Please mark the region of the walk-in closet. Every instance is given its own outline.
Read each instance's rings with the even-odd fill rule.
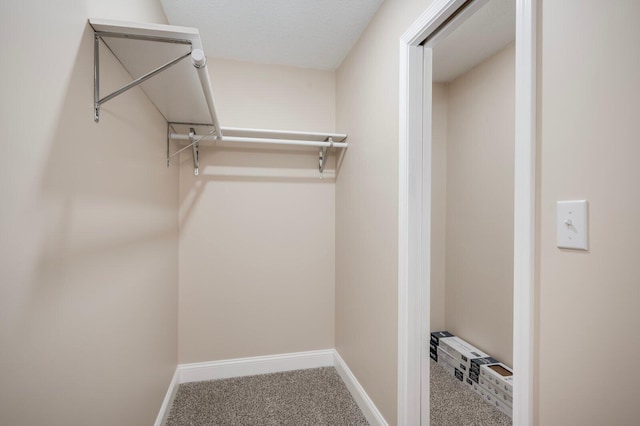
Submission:
[[[620,360],[610,361],[612,350],[639,351],[638,279],[640,112],[640,1],[527,0],[1,0],[0,5],[0,124],[3,132],[0,171],[0,426],[244,426],[255,425],[486,426],[636,425],[639,373]]]

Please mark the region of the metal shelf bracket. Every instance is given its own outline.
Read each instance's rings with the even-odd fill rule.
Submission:
[[[194,172],[194,176],[199,176],[199,152],[198,145],[200,140],[196,141],[195,138],[196,133],[194,128],[190,128],[189,134],[190,144],[192,148],[193,156]]]
[[[187,57],[191,55],[191,44],[188,42],[177,40],[153,38],[144,36],[125,34],[115,34],[95,31],[94,36],[94,121],[98,124],[100,116],[100,109],[101,105],[134,87],[135,87],[176,64]],[[104,37],[114,37],[152,41],[171,43],[189,44],[189,51],[157,68],[135,79],[117,90],[100,99],[100,68],[99,64],[100,54],[100,41]]]
[[[333,147],[334,142],[332,138],[328,138],[327,141],[329,142],[329,146],[325,147],[320,147],[319,150],[319,169],[320,179],[324,178],[323,177],[323,173],[328,159],[329,150]]]

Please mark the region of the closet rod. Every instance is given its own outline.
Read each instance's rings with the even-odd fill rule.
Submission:
[[[253,138],[247,137],[241,137],[225,136],[219,139],[212,135],[209,136],[206,136],[201,139],[203,141],[218,140],[222,142],[252,143],[261,144],[295,145],[298,146],[323,147],[328,147],[332,146],[338,148],[347,148],[349,143],[343,142],[317,141],[282,139]],[[170,138],[174,140],[180,140],[189,141],[189,135],[171,133]]]
[[[210,114],[217,138],[222,138],[223,136],[215,109],[215,105],[213,95],[209,74],[207,69],[206,60],[203,50],[199,49],[194,49],[191,53],[192,62],[197,71],[203,90],[205,98]]]

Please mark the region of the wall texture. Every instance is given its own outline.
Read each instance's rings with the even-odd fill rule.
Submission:
[[[337,131],[349,133],[350,147],[344,159],[336,185],[336,348],[388,422],[395,424],[397,417],[397,339],[398,315],[397,308],[398,206],[398,164],[399,40],[402,34],[431,2],[427,0],[394,0],[385,2],[339,69],[337,75],[337,106],[336,115]]]
[[[0,4],[0,53],[4,59],[0,91],[0,120],[4,133],[3,154],[0,158],[0,186],[3,200],[0,206],[0,363],[3,372],[0,384],[0,425],[152,425],[177,364],[177,323],[178,167],[166,169],[164,159],[165,124],[162,117],[138,89],[105,104],[100,124],[93,123],[93,33],[86,22],[88,17],[165,22],[159,2],[68,0],[61,2],[8,0]],[[130,78],[104,48],[102,75],[113,84],[124,84]]]
[[[637,45],[640,35],[637,18],[640,14],[640,2],[619,0],[606,5],[594,0],[585,1],[572,0],[560,2],[543,1],[541,29],[541,120],[539,168],[540,209],[539,332],[538,358],[539,384],[539,425],[566,425],[637,424],[638,383],[640,371],[619,360],[608,361],[605,368],[592,368],[615,353],[634,354],[640,350],[640,316],[637,305],[640,294],[640,276],[638,240],[640,236],[640,197],[638,192],[640,147],[638,136],[640,132],[640,50]],[[589,202],[590,251],[586,252],[557,249],[556,244],[556,201],[586,198]]]
[[[512,366],[513,324],[513,243],[515,80],[515,47],[511,45],[453,81],[449,86],[447,123],[446,218],[446,329]]]
[[[334,348],[335,229],[335,179],[318,179],[318,151],[314,149],[277,150],[260,148],[226,146],[217,148],[201,148],[200,176],[193,175],[191,154],[183,155],[180,182],[180,362],[184,363]],[[281,66],[263,65],[227,60],[212,60],[209,65],[221,126],[229,126],[310,131],[335,131],[335,73]]]

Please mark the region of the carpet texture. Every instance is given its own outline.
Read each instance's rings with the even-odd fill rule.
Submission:
[[[430,370],[431,374],[431,393],[430,397],[431,407],[430,417],[432,426],[512,426],[512,421],[508,416],[486,402],[476,393],[446,371],[442,366],[431,360]]]
[[[321,368],[210,381],[181,384],[178,391],[167,421],[167,426],[204,426],[223,425],[227,426],[264,425],[369,425],[336,371],[333,367]]]

